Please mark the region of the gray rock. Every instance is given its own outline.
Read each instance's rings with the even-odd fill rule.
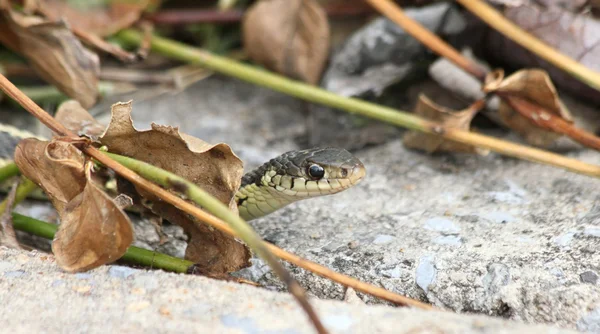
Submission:
[[[597,273],[593,271],[587,271],[580,274],[580,276],[581,282],[585,283],[596,284],[598,281],[599,277]]]
[[[161,333],[172,332],[193,333],[197,332],[216,333],[279,333],[292,334],[314,333],[314,329],[294,299],[288,293],[279,293],[256,287],[213,280],[198,276],[174,274],[161,271],[136,270],[135,279],[116,279],[110,275],[106,267],[98,268],[87,273],[95,284],[93,288],[75,275],[65,273],[56,266],[55,262],[42,259],[48,255],[30,253],[0,247],[0,261],[9,263],[27,274],[5,279],[0,276],[1,323],[3,332],[36,333],[72,332],[76,333],[133,332]],[[531,332],[548,334],[569,333],[568,330],[542,325],[530,325],[482,316],[454,314],[450,312],[430,311],[384,306],[371,306],[360,303],[320,300],[312,297],[310,301],[326,328],[332,333],[395,333],[404,334],[427,331],[465,334]],[[577,324],[583,329],[594,329],[594,315],[588,316]],[[22,256],[29,258],[25,263]]]
[[[460,231],[460,227],[455,224],[454,222],[448,219],[440,217],[433,217],[435,218],[428,219],[425,223],[424,227],[427,229],[441,232],[446,233],[457,233]]]
[[[328,90],[344,96],[353,97],[361,97],[371,99],[381,97],[385,89],[394,84],[406,84],[418,77],[425,75],[425,68],[423,64],[431,55],[430,51],[396,24],[385,18],[378,18],[354,33],[332,57],[331,63],[324,75],[321,86]],[[388,125],[343,113],[324,107],[312,107],[310,120],[311,126],[307,129],[311,132],[308,139],[310,145],[333,145],[348,148],[360,148],[366,145],[384,142],[398,135],[397,129]],[[437,3],[426,6],[406,9],[406,14],[436,34],[451,38],[462,32],[466,25],[464,18],[454,5],[446,3]],[[412,107],[413,102],[411,101],[405,104]]]
[[[387,244],[391,242],[396,238],[390,235],[377,235],[373,241],[373,244],[377,244],[379,245],[383,244]]]
[[[426,294],[429,290],[429,286],[435,282],[437,271],[435,267],[434,256],[430,255],[426,255],[421,258],[417,267],[416,271],[416,275],[415,282]]]
[[[135,274],[137,270],[128,267],[118,266],[111,266],[108,272],[109,275],[113,277],[118,278],[125,279]]]
[[[577,329],[582,332],[595,333],[600,333],[600,308],[596,308],[590,312],[580,319],[577,323]]]

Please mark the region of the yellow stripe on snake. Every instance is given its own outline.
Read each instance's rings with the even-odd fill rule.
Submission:
[[[299,200],[320,196],[334,194],[349,188],[358,183],[366,174],[364,166],[360,160],[344,149],[332,148],[314,148],[310,149],[293,151],[282,154],[243,176],[241,186],[235,196],[240,216],[246,220],[252,220],[271,213],[289,204]],[[0,123],[0,167],[12,162],[15,147],[21,139],[29,137],[39,137],[11,126]]]

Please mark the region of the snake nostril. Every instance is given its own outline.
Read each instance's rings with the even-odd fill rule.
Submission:
[[[346,178],[348,174],[348,169],[344,168],[342,168],[340,174],[341,172],[341,177],[344,178]]]

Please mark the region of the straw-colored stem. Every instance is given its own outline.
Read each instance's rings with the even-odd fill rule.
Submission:
[[[510,156],[554,166],[575,172],[596,177],[600,176],[600,166],[593,165],[546,151],[466,131],[442,128],[439,124],[427,121],[414,115],[387,107],[353,98],[343,97],[314,86],[288,79],[279,75],[269,72],[200,50],[178,42],[155,36],[152,40],[152,49],[156,52],[188,63],[197,64],[212,70],[222,73],[312,102],[358,114],[410,129],[437,134],[445,138],[459,142],[487,149]],[[142,37],[139,33],[133,30],[124,30],[117,35],[122,41],[136,44],[140,42]]]
[[[579,80],[600,91],[600,73],[585,66],[573,59],[559,52],[526,31],[517,26],[506,18],[492,7],[483,1],[479,0],[456,0],[471,12],[496,30],[548,62],[570,74]]]

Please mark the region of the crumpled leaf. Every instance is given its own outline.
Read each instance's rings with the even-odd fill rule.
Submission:
[[[64,141],[56,140],[48,142],[30,138],[20,142],[15,151],[15,161],[22,173],[44,190],[61,217],[61,223],[52,245],[57,262],[63,269],[71,272],[88,270],[119,259],[126,251],[133,240],[133,229],[127,216],[116,203],[93,182],[91,172],[91,162],[86,163],[83,154],[71,144]]]
[[[519,71],[506,78],[501,70],[491,73],[484,84],[483,91],[489,93],[495,93],[502,96],[516,97],[527,101],[542,108],[546,111],[565,120],[569,123],[574,122],[569,111],[560,99],[556,90],[549,76],[545,71],[538,69],[528,69]],[[523,137],[530,144],[541,147],[548,147],[557,139],[563,135],[539,127],[530,120],[513,109],[505,99],[502,99],[499,107],[499,114],[502,120],[505,124]],[[545,118],[544,112],[535,117]]]
[[[504,15],[513,22],[558,51],[574,59],[591,70],[600,72],[600,21],[585,11],[580,10],[572,12],[562,6],[553,5],[545,7],[529,0],[527,4],[507,5],[504,10]],[[497,32],[491,32],[487,53],[515,67],[525,68],[538,67],[547,70],[554,82],[562,88],[577,96],[586,98],[596,103],[600,103],[600,95],[597,91],[550,64]],[[569,8],[573,9],[579,1],[570,0]],[[554,3],[562,1],[550,0],[544,0],[545,3]]]
[[[460,111],[456,111],[436,104],[424,95],[420,95],[414,113],[426,119],[440,124],[445,129],[457,129],[469,131],[470,125],[473,118],[480,109],[474,108],[468,108]],[[482,155],[486,155],[490,151],[479,148],[448,140],[440,136],[412,130],[406,133],[403,138],[403,144],[409,148],[423,150],[429,153],[441,152],[476,153]]]
[[[96,140],[105,132],[105,127],[99,123],[91,116],[87,110],[83,108],[79,102],[74,100],[70,100],[62,103],[59,107],[55,115],[55,119],[62,124],[68,129],[76,133],[81,136],[85,136],[94,140]]]
[[[179,132],[177,128],[152,124],[152,130],[139,131],[134,128],[131,116],[131,102],[113,104],[111,122],[105,133],[100,139],[101,143],[107,146],[109,151],[143,161],[176,174],[198,185],[237,212],[234,196],[240,185],[244,166],[241,161],[226,144],[210,145],[196,138]],[[186,214],[148,193],[138,189],[138,194],[152,202],[152,211],[170,221],[183,227],[190,238],[186,252],[186,257],[208,271],[214,273],[235,271],[249,265],[250,252],[246,246],[233,238],[201,223],[195,222]]]
[[[73,28],[100,36],[110,36],[122,29],[129,27],[138,21],[144,9],[154,1],[147,0],[104,1],[83,2],[79,1],[51,0],[40,0],[39,9],[47,17],[54,20],[65,19]]]
[[[91,107],[96,101],[99,95],[98,86],[99,60],[96,55],[84,47],[63,22],[49,22],[37,16],[26,16],[20,13],[4,8],[0,4],[0,42],[28,59],[32,66],[44,80],[57,86],[57,88],[70,97],[76,99],[85,107]]]
[[[92,163],[88,163],[86,175],[86,185],[83,191],[69,202],[61,216],[61,224],[52,244],[52,249],[60,266],[67,271],[82,271],[90,269],[115,261],[124,255],[133,240],[133,229],[128,217],[121,208],[122,202],[115,202],[92,181],[90,171]]]
[[[272,70],[296,79],[302,80],[312,84],[318,83],[328,56],[330,40],[330,29],[326,14],[322,7],[314,0],[266,0],[255,3],[247,12],[242,22],[243,38],[247,54],[256,62]]]

